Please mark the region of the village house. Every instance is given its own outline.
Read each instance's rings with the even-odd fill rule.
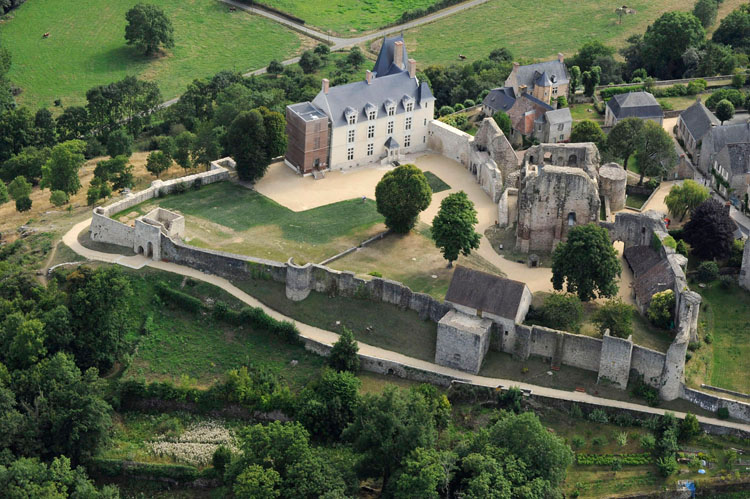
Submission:
[[[709,133],[712,127],[719,126],[720,122],[716,117],[701,101],[699,96],[695,103],[681,113],[678,120],[677,132],[677,136],[683,143],[685,149],[690,155],[697,164],[703,138]]]
[[[564,61],[564,56],[560,52],[556,60],[548,61],[522,66],[514,61],[512,70],[505,82],[505,86],[513,89],[515,97],[527,93],[548,105],[560,95],[568,96],[569,76]]]
[[[424,151],[427,147],[427,124],[433,119],[435,99],[427,83],[419,81],[416,76],[416,62],[408,57],[401,35],[385,39],[373,71],[368,70],[363,80],[331,88],[327,79],[323,79],[321,90],[312,102],[304,102],[286,106],[288,146],[285,163],[303,175],[326,169],[345,169],[377,163],[390,163],[400,160],[404,154]]]
[[[616,95],[609,99],[606,108],[604,126],[611,127],[621,120],[630,117],[636,117],[645,120],[651,120],[662,126],[664,114],[659,104],[651,93],[641,91]]]

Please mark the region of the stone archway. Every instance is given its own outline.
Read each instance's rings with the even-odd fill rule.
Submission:
[[[144,250],[143,246],[138,246],[137,251],[138,254],[144,254]]]
[[[147,248],[146,255],[148,258],[153,258],[153,246],[152,242],[148,242],[147,244]]]

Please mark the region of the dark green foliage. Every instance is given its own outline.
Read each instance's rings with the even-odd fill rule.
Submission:
[[[643,183],[644,176],[661,178],[670,173],[676,164],[678,159],[671,136],[664,130],[662,126],[652,121],[646,121],[640,134],[637,149],[636,157],[641,173],[639,184]]]
[[[664,79],[681,77],[685,70],[685,66],[682,56],[689,47],[697,47],[705,40],[705,31],[699,20],[690,13],[676,11],[678,12],[667,12],[654,21],[647,29],[643,37],[642,55],[645,68],[649,74]]]
[[[510,118],[506,112],[502,111],[497,111],[493,116],[493,118],[499,127],[508,138],[511,133],[511,128],[512,126]]]
[[[630,378],[631,391],[630,392],[631,396],[644,399],[649,406],[658,406],[660,401],[658,391],[653,387],[645,383],[643,376],[639,373],[634,373]]]
[[[627,164],[631,155],[635,153],[639,143],[641,133],[643,129],[643,120],[639,118],[625,118],[617,123],[611,130],[606,139],[606,148],[609,153],[623,161],[623,168],[627,170]]]
[[[736,108],[743,106],[745,97],[739,90],[735,89],[724,88],[716,91],[711,94],[704,104],[711,109],[716,109],[719,103],[724,100],[728,101]]]
[[[172,163],[172,159],[162,151],[157,150],[150,153],[147,159],[146,169],[153,175],[158,178],[164,172],[168,170]]]
[[[66,107],[61,114],[57,117],[56,124],[56,130],[60,140],[67,140],[80,139],[90,131],[91,128],[87,108],[78,106]]]
[[[348,56],[347,54],[346,62],[350,65],[357,69],[360,65],[364,63],[366,59],[365,58],[359,47],[355,46],[350,49]]]
[[[128,133],[133,136],[138,135],[144,126],[149,123],[152,114],[162,102],[162,98],[158,86],[152,82],[141,81],[132,76],[128,76],[121,80],[107,85],[103,85],[91,88],[86,93],[89,129],[94,130],[95,134],[106,142],[108,134],[122,127],[123,122]]]
[[[32,497],[84,497],[93,499],[102,498],[109,498],[113,499],[119,497],[117,488],[111,485],[105,486],[100,490],[90,481],[83,467],[72,468],[69,458],[63,456],[54,458],[49,465],[36,459],[24,458],[17,459],[5,466],[0,466],[0,488],[3,492],[3,496],[9,499],[18,499]]]
[[[1,179],[0,181],[0,204],[3,204],[7,202],[10,198],[7,188],[6,184]]]
[[[693,254],[699,258],[706,260],[727,258],[731,254],[734,237],[735,225],[729,216],[727,208],[720,202],[714,199],[709,199],[698,206],[694,211],[689,222],[684,226],[684,239],[690,244]]]
[[[711,282],[715,280],[719,277],[719,268],[716,262],[712,261],[704,261],[699,265],[696,273],[696,277],[702,282]]]
[[[609,419],[606,413],[603,409],[595,409],[588,414],[587,419],[593,422],[605,424],[609,422]]]
[[[50,148],[38,148],[31,146],[25,148],[19,153],[11,157],[0,166],[0,178],[8,182],[20,175],[23,175],[28,180],[34,184],[38,184],[42,176],[42,168],[49,158],[50,152]]]
[[[680,439],[683,440],[700,435],[702,432],[699,422],[696,416],[690,413],[687,413],[684,419],[680,423]]]
[[[319,379],[310,384],[300,395],[296,412],[297,418],[305,427],[313,437],[325,441],[336,441],[340,439],[341,433],[353,419],[355,410],[359,403],[359,396],[358,391],[361,384],[358,378],[350,372],[338,372],[331,370],[325,370]]]
[[[744,249],[746,243],[742,240],[734,240],[732,244],[731,254],[727,263],[729,267],[741,267],[743,257]]]
[[[58,190],[51,192],[50,201],[54,206],[59,207],[65,204],[69,201],[69,196],[65,192]]]
[[[162,46],[169,48],[174,48],[174,30],[171,22],[162,9],[155,5],[138,3],[126,13],[127,25],[125,29],[125,38],[128,44],[133,45],[144,51],[146,55],[152,55]]]
[[[443,106],[439,109],[439,116],[443,117],[451,114],[455,113],[455,108],[450,106],[447,105]]]
[[[639,454],[594,454],[576,453],[576,464],[581,465],[610,466],[616,463],[628,466],[641,466],[651,464],[653,459],[649,452]]]
[[[355,374],[359,369],[360,363],[358,353],[359,348],[351,330],[344,327],[339,338],[333,346],[327,359],[327,364],[337,371],[347,371]]]
[[[597,325],[599,331],[603,334],[605,330],[609,330],[611,336],[622,338],[628,338],[632,333],[632,320],[635,310],[631,305],[624,303],[620,298],[608,300],[597,309],[592,318],[593,322]]]
[[[302,69],[305,74],[313,73],[322,65],[322,61],[320,57],[315,53],[311,50],[307,50],[302,53],[300,58],[299,65]]]
[[[545,298],[543,307],[541,313],[545,326],[555,329],[574,332],[579,330],[583,320],[583,308],[580,299],[574,294],[552,293]]]
[[[32,206],[32,200],[28,197],[21,197],[23,198],[16,199],[15,202],[16,211],[21,212],[29,211]]]
[[[716,20],[718,9],[717,0],[697,0],[693,9],[693,13],[699,20],[704,28],[708,28],[713,25]]]
[[[711,38],[714,42],[730,46],[736,49],[744,50],[750,47],[750,8],[746,5],[741,5],[720,21],[721,22]]]
[[[181,291],[173,289],[166,283],[163,280],[156,284],[156,289],[161,298],[175,305],[184,310],[194,313],[199,312],[203,307],[201,300]],[[218,303],[217,308],[222,308]]]
[[[432,196],[432,191],[422,171],[414,165],[409,164],[398,167],[386,173],[377,185],[375,193],[378,212],[385,217],[385,225],[396,233],[407,233],[415,226],[418,214],[429,206]]]
[[[723,99],[717,103],[715,111],[716,116],[722,123],[733,118],[735,113],[735,106],[728,99]]]
[[[42,176],[41,187],[53,190],[60,190],[69,194],[73,194],[77,193],[81,186],[78,173],[85,160],[83,153],[85,147],[85,143],[79,140],[71,140],[56,145],[51,151],[50,157],[42,169]]]
[[[282,74],[284,70],[284,66],[277,60],[275,59],[270,61],[266,69],[268,73],[274,75],[278,75]]]
[[[295,343],[299,341],[299,332],[295,324],[287,321],[280,321],[270,316],[261,307],[245,307],[238,312],[227,307],[225,303],[221,302],[217,302],[213,309],[213,313],[215,317],[231,324],[240,325],[248,325],[254,328],[267,331],[282,338],[289,343]]]
[[[717,417],[722,420],[725,420],[729,418],[729,411],[727,407],[719,407],[717,411]]]
[[[599,149],[604,149],[606,137],[599,124],[591,120],[581,120],[574,125],[571,133],[570,142],[592,142],[596,144]]]
[[[57,141],[55,125],[55,122],[50,111],[45,108],[40,108],[36,113],[34,119],[34,125],[36,129],[36,144],[40,147],[53,147]]]
[[[267,149],[268,139],[263,117],[258,110],[241,112],[232,122],[227,132],[228,149],[237,164],[237,171],[240,179],[250,181],[259,180],[265,173],[271,160]]]
[[[28,182],[24,176],[19,176],[14,178],[7,187],[8,194],[10,195],[10,198],[16,200],[29,197],[32,191],[32,185]]]
[[[646,314],[649,320],[655,325],[663,329],[672,329],[674,318],[675,296],[673,290],[669,289],[653,295]]]
[[[110,182],[113,189],[118,190],[133,187],[134,181],[132,172],[133,168],[128,162],[127,156],[118,156],[107,160],[99,161],[94,171],[94,176],[104,182]]]
[[[471,250],[478,248],[482,236],[473,229],[478,222],[477,213],[473,204],[464,191],[448,195],[442,200],[440,208],[432,223],[432,237],[436,245],[441,251],[444,257],[449,263],[449,268],[460,254],[467,256],[471,254]]]
[[[552,276],[553,285],[556,290],[561,290],[565,282],[567,292],[576,293],[582,301],[588,301],[596,297],[611,297],[617,293],[617,277],[622,273],[617,254],[609,239],[609,234],[607,230],[594,224],[576,226],[570,229],[568,233],[567,241],[558,244],[553,253]]]

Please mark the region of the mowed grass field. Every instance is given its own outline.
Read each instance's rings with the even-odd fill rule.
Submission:
[[[146,57],[124,40],[125,14],[139,0],[78,0],[71,2],[56,0],[33,0],[12,11],[13,18],[0,24],[0,43],[11,51],[13,59],[10,77],[14,84],[22,88],[19,103],[34,108],[52,106],[55,99],[61,99],[64,107],[85,102],[85,91],[97,85],[111,83],[129,75],[157,82],[165,99],[179,96],[192,79],[211,76],[221,70],[246,71],[266,66],[272,59],[285,59],[297,54],[303,43],[303,37],[267,19],[240,11],[229,13],[227,5],[215,0],[153,0],[149,2],[164,9],[174,26],[175,47],[156,57]],[[50,32],[50,38],[43,39],[42,34]]]
[[[615,47],[621,47],[630,35],[644,33],[647,26],[664,12],[679,10],[692,10],[694,2],[674,0],[661,0],[657,2],[646,0],[635,0],[627,3],[628,7],[636,9],[637,14],[623,17],[622,23],[618,24],[615,8],[621,4],[600,0],[590,0],[583,2],[577,0],[543,1],[531,5],[511,0],[492,0],[487,3],[441,20],[405,32],[405,38],[410,56],[423,64],[446,64],[459,62],[459,54],[465,55],[468,62],[488,55],[491,50],[501,47],[508,47],[517,59],[552,57],[559,52],[572,56],[585,41],[598,40]],[[741,0],[727,0],[721,4],[720,18],[741,4]]]
[[[365,31],[373,30],[393,23],[398,20],[403,12],[433,5],[438,0],[261,0],[260,2],[296,16],[304,20],[306,24],[318,28],[323,31],[348,36]]]

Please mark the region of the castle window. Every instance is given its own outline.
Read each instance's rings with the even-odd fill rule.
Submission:
[[[576,215],[574,212],[570,212],[568,215],[568,225],[570,226],[574,226],[576,223]]]
[[[367,156],[372,156],[374,152],[374,145],[372,144],[368,144],[367,147]]]
[[[368,130],[367,137],[369,138],[373,138],[375,134],[375,125],[373,124],[368,126]]]
[[[354,149],[353,147],[349,147],[347,150],[347,160],[351,160],[350,161],[354,159]]]
[[[353,143],[355,139],[355,130],[349,130],[348,133],[347,138],[347,142],[349,143]]]
[[[314,148],[316,149],[320,148],[320,137],[315,137],[314,142]]]
[[[407,117],[405,120],[405,130],[411,130],[412,126],[412,119],[411,117]]]
[[[561,134],[559,138],[560,141],[563,141],[564,139],[564,134]]]
[[[404,138],[404,147],[410,147],[411,139],[411,135],[405,135]]]
[[[392,134],[394,129],[394,123],[392,120],[387,123],[387,134]]]
[[[368,114],[368,119],[371,120],[375,120],[376,116],[376,112],[375,110],[371,110]]]
[[[349,125],[353,125],[356,124],[356,114],[351,114],[347,117],[348,123]]]
[[[393,105],[388,107],[388,116],[394,116],[395,112],[395,105],[394,107]]]
[[[407,102],[405,106],[406,112],[412,112],[413,110],[413,106],[414,106],[413,102]]]
[[[558,127],[558,131],[562,131],[564,128],[564,124],[559,124]]]

